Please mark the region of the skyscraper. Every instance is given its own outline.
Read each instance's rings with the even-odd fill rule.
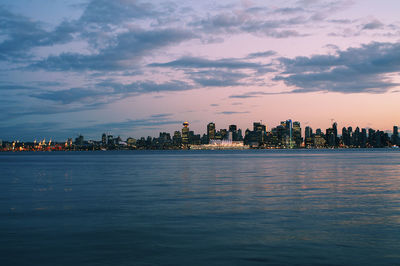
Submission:
[[[230,125],[229,128],[229,132],[232,136],[232,140],[235,141],[236,141],[240,138],[238,138],[237,126],[235,125]]]
[[[400,140],[398,131],[398,127],[397,126],[393,126],[393,133],[391,139],[391,143],[394,145],[400,145]]]
[[[215,139],[216,130],[215,127],[215,123],[211,122],[207,125],[207,136],[208,142],[211,140]]]
[[[292,132],[293,130],[292,137],[295,145],[298,149],[300,147],[303,141],[301,133],[301,129],[300,122],[296,121],[294,123],[293,121]]]
[[[184,127],[182,129],[182,144],[184,145],[188,145],[189,143],[189,124],[188,122],[184,122],[183,125]]]
[[[103,133],[102,136],[102,145],[103,147],[107,145],[107,137],[106,133]]]
[[[175,131],[173,137],[173,144],[176,146],[181,146],[182,142],[181,132],[179,131]]]
[[[305,128],[305,137],[306,139],[311,137],[312,135],[312,128],[308,126]]]

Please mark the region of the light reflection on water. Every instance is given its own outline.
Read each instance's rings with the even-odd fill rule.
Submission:
[[[246,265],[399,265],[400,256],[400,152],[386,150],[306,150],[302,151],[161,151],[38,153],[0,153],[1,176],[0,181],[0,252],[7,265],[69,265],[78,263],[93,265],[150,265],[159,264],[180,265],[231,264]]]

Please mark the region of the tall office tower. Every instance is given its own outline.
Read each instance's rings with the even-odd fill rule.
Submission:
[[[354,146],[359,147],[360,147],[360,131],[359,127],[356,127],[356,128],[353,134],[353,142]]]
[[[107,138],[107,145],[114,145],[114,139],[112,135],[108,135]]]
[[[81,135],[79,135],[75,140],[75,144],[81,146],[84,144],[84,137]]]
[[[330,147],[335,147],[336,143],[334,132],[334,129],[333,128],[329,128],[327,129],[326,130],[326,134],[325,134],[327,145]]]
[[[106,133],[103,133],[102,136],[102,146],[106,146],[107,144],[107,137]]]
[[[288,136],[289,143],[288,143],[290,148],[294,147],[293,146],[293,124],[291,119],[287,120],[286,121],[286,129]]]
[[[211,140],[215,139],[216,132],[215,127],[215,123],[211,122],[207,125],[207,136],[208,142]]]
[[[300,122],[296,121],[294,122],[293,123],[293,130],[292,128],[293,134],[292,132],[294,144],[297,148],[300,147],[303,141],[301,133],[301,129]]]
[[[229,128],[229,132],[230,132],[232,136],[232,140],[234,141],[238,141],[239,138],[238,137],[237,126],[235,125],[230,125]]]
[[[176,146],[180,146],[182,144],[182,140],[181,133],[180,131],[175,131],[173,137],[173,144]]]
[[[228,137],[228,131],[225,129],[220,129],[220,132],[219,130],[221,137],[221,139],[227,139]]]
[[[184,122],[183,125],[184,127],[182,129],[182,144],[185,145],[189,144],[189,124],[188,122]]]
[[[307,138],[311,138],[312,134],[312,128],[308,126],[305,128],[305,136],[306,140]]]
[[[365,148],[366,147],[367,139],[367,132],[365,128],[362,128],[360,136],[360,146],[361,148]]]
[[[259,122],[254,122],[253,125],[253,132],[254,137],[252,138],[258,139],[259,144],[263,144],[264,142],[265,134],[266,130],[266,126]]]
[[[316,135],[322,135],[322,131],[319,127],[316,131]]]
[[[262,131],[262,126],[260,122],[253,122],[253,131]]]
[[[229,131],[231,132],[235,132],[237,130],[237,126],[235,125],[229,125]]]
[[[342,130],[342,144],[346,146],[348,146],[348,138],[347,134],[348,135],[346,127],[343,127]]]
[[[305,129],[305,146],[309,148],[313,146],[313,141],[314,143],[313,139],[312,128],[308,126]]]
[[[393,133],[391,139],[391,140],[392,145],[400,145],[400,139],[398,131],[398,127],[397,126],[393,126]]]
[[[243,139],[242,130],[240,129],[238,129],[237,133],[238,131],[238,141],[242,141]]]
[[[353,130],[351,126],[350,125],[347,129],[348,139],[348,146],[352,146],[353,145],[353,141],[352,137],[353,133]]]
[[[337,124],[335,121],[332,125],[333,132],[335,141],[335,146],[338,146],[338,141],[339,143],[338,138]]]

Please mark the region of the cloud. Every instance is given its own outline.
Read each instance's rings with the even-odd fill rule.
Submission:
[[[65,22],[61,23],[52,31],[46,31],[43,27],[42,23],[32,20],[24,16],[14,14],[0,6],[0,24],[1,34],[4,39],[0,44],[0,60],[6,60],[15,61],[19,59],[26,59],[33,56],[29,53],[33,47],[48,46],[67,43],[73,39],[72,33],[77,29],[70,26],[71,25]]]
[[[240,99],[255,98],[260,96],[271,95],[283,94],[287,94],[287,92],[278,92],[280,93],[268,92],[257,91],[253,91],[251,92],[247,92],[242,94],[238,94],[229,96],[229,98]]]
[[[32,91],[36,90],[40,90],[39,88],[30,86],[20,85],[11,84],[9,85],[0,85],[0,91],[10,91],[23,90]]]
[[[105,91],[98,91],[89,89],[81,88],[72,88],[64,90],[52,91],[43,92],[35,94],[31,94],[30,96],[36,98],[46,100],[59,102],[63,104],[69,104],[75,102],[82,102],[87,99],[93,100],[101,96],[105,96],[109,94]]]
[[[123,97],[148,93],[159,92],[181,91],[193,89],[193,86],[181,81],[174,80],[162,83],[156,83],[152,81],[139,81],[126,84],[115,82],[105,82],[97,83],[94,88],[73,88],[61,90],[40,92],[29,95],[34,98],[57,102],[64,104],[79,103],[108,103],[113,102]]]
[[[262,68],[267,66],[257,63],[249,62],[237,59],[230,58],[224,59],[211,60],[203,58],[195,57],[187,57],[187,56],[176,60],[164,63],[155,63],[149,64],[149,66],[156,67],[161,67],[184,68],[218,68],[241,69],[257,69]]]
[[[203,19],[192,24],[193,26],[198,27],[203,31],[209,34],[211,33],[216,34],[227,33],[231,34],[248,33],[267,36],[275,38],[283,38],[305,36],[305,34],[300,33],[296,30],[292,29],[293,26],[305,24],[308,20],[301,16],[284,19],[275,19],[265,20],[265,18],[257,17],[257,15],[240,12],[233,12],[229,13],[222,13],[211,16],[206,19]]]
[[[205,87],[224,87],[244,85],[248,84],[247,78],[264,75],[265,73],[277,71],[271,68],[269,64],[254,63],[244,59],[231,58],[217,59],[213,60],[204,58],[194,57],[181,57],[183,58],[164,63],[153,63],[148,66],[153,67],[159,67],[183,70],[187,78],[199,85]],[[274,53],[271,51],[252,54],[249,56],[256,58],[256,57],[267,56]]]
[[[283,73],[275,77],[276,81],[284,81],[287,85],[298,87],[291,92],[301,92],[324,91],[347,93],[385,93],[390,89],[400,85],[392,81],[387,75],[400,72],[400,43],[384,43],[374,42],[372,43],[363,45],[358,48],[348,48],[347,50],[339,51],[334,55],[314,55],[310,57],[297,57],[293,59],[281,58],[280,61],[284,69]]]
[[[151,18],[161,14],[156,11],[154,6],[150,3],[141,3],[138,1],[115,0],[111,1],[105,0],[91,0],[87,5],[79,21],[85,24],[93,24],[100,25],[115,24],[113,25],[119,24],[123,22],[138,19]]]
[[[364,30],[372,30],[379,29],[383,28],[384,24],[378,20],[374,20],[370,22],[363,25],[362,28]]]
[[[271,50],[268,50],[268,51],[252,53],[247,56],[246,58],[249,59],[264,57],[270,57],[276,55],[276,52]]]
[[[273,38],[280,38],[301,37],[310,35],[308,30],[319,26],[321,22],[330,23],[329,17],[336,13],[345,9],[352,5],[354,2],[347,0],[341,1],[299,1],[290,6],[281,6],[277,7],[271,6],[267,8],[260,6],[253,6],[249,8],[239,8],[235,6],[228,7],[219,12],[214,12],[210,14],[205,18],[203,17],[193,21],[189,25],[207,34],[236,34],[247,33],[259,36],[265,36]]]
[[[241,80],[250,76],[249,75],[241,72],[226,71],[216,70],[203,70],[205,71],[189,72],[189,78],[198,84],[205,87],[210,87],[208,86],[217,87],[223,87],[243,85],[246,84]]]
[[[174,114],[168,113],[160,113],[162,114],[157,114],[151,115],[151,118],[164,118],[172,116]]]
[[[241,111],[243,112],[237,111],[222,111],[224,112],[219,112],[216,114],[228,115],[243,114],[250,113],[247,111]]]
[[[127,32],[119,34],[116,38],[114,43],[95,54],[63,53],[56,56],[52,56],[33,64],[28,67],[30,69],[43,69],[49,71],[83,71],[87,70],[110,71],[125,70],[138,65],[137,60],[157,49],[182,42],[183,41],[192,39],[196,37],[194,34],[186,30],[176,29],[172,29],[149,30],[137,29],[133,29]]]

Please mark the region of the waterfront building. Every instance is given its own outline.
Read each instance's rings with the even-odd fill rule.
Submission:
[[[321,135],[315,135],[314,138],[314,147],[317,148],[324,148],[326,146],[326,142],[325,138]]]
[[[106,133],[103,133],[102,136],[102,141],[101,142],[103,147],[107,145],[107,137]]]
[[[337,147],[338,145],[338,137],[337,124],[335,121],[332,125],[333,132],[334,136],[334,146]]]
[[[237,130],[237,126],[235,125],[229,125],[229,134],[233,135],[232,136],[232,140],[234,141],[238,141],[239,139]]]
[[[238,137],[238,141],[243,141],[243,139],[242,130],[240,129],[237,130]]]
[[[82,146],[84,143],[84,137],[81,135],[79,135],[75,140],[75,145]]]
[[[227,139],[228,135],[228,131],[225,129],[220,129],[220,132],[219,130],[221,137],[221,139]]]
[[[312,134],[312,128],[308,126],[305,128],[305,138],[311,138]]]
[[[215,139],[216,131],[215,127],[215,123],[211,122],[207,125],[207,136],[208,142],[213,139]]]
[[[110,146],[114,145],[115,144],[114,141],[113,135],[108,135],[107,138],[107,145]]]
[[[306,148],[310,148],[313,147],[314,142],[313,137],[312,128],[308,126],[305,129],[305,139],[304,143]]]
[[[297,148],[301,147],[301,145],[303,142],[301,131],[301,129],[300,122],[296,121],[294,122],[293,123],[293,129],[292,127],[293,135],[293,139],[295,147]]]
[[[400,140],[398,131],[398,127],[397,126],[393,126],[393,132],[391,137],[391,141],[392,145],[400,145]]]
[[[128,140],[126,141],[128,146],[131,147],[135,146],[137,141],[136,140],[136,139],[130,137],[126,139]]]
[[[175,131],[173,137],[173,145],[176,146],[181,146],[182,142],[181,132],[179,131]]]
[[[360,135],[360,147],[362,148],[366,148],[367,142],[367,132],[365,128],[362,128]]]
[[[184,145],[188,145],[189,143],[189,124],[188,122],[184,122],[183,124],[182,133],[182,144]]]

